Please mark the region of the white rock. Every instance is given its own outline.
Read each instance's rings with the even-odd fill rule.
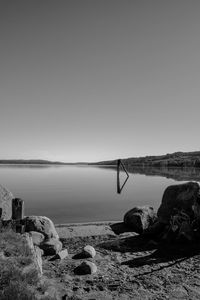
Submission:
[[[83,251],[87,256],[88,257],[94,258],[96,254],[96,252],[94,248],[95,247],[89,246],[91,245],[86,245],[83,250]]]

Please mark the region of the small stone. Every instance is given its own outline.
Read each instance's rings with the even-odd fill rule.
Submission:
[[[188,295],[187,291],[183,288],[181,287],[177,287],[177,288],[171,291],[169,297],[170,300],[179,299],[185,300],[188,299]]]
[[[105,290],[104,289],[103,285],[98,285],[97,288],[101,291]]]
[[[92,286],[94,285],[94,282],[91,280],[86,280],[86,283]]]
[[[45,237],[43,234],[35,231],[30,231],[29,234],[31,235],[33,242],[34,245],[36,246],[40,246],[40,244],[44,241]]]
[[[94,258],[96,254],[96,252],[94,248],[92,246],[88,245],[86,246],[85,246],[81,252],[76,254],[71,258],[76,259],[81,259],[90,258]]]
[[[88,257],[94,258],[96,254],[96,252],[94,248],[95,247],[93,247],[89,245],[88,245],[84,247],[83,251],[86,255],[88,258],[90,258]]]
[[[72,276],[68,275],[70,274],[65,274],[62,278],[63,281],[68,282],[69,282],[73,280]]]
[[[82,263],[82,264],[75,268],[74,273],[77,275],[81,275],[92,274],[96,272],[97,270],[97,266],[93,263],[89,261],[86,261]]]
[[[54,258],[57,259],[55,258],[61,259],[61,260],[66,258],[68,255],[68,251],[69,250],[65,249],[61,251],[56,254]]]
[[[5,251],[0,251],[0,259],[4,259],[2,260],[6,259],[4,252]]]

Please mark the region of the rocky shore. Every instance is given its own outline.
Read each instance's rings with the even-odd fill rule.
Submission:
[[[19,220],[6,219],[6,215],[10,217],[10,212],[5,212],[10,206],[4,204],[9,200],[13,200],[12,194],[3,189],[1,195],[2,210],[1,231],[6,227],[16,230],[20,228],[22,235],[27,239],[38,266],[40,280],[35,289],[35,299],[41,300],[52,299],[86,300],[115,299],[151,299],[155,300],[162,299],[200,299],[200,202],[199,185],[195,182],[189,182],[184,184],[169,186],[164,192],[160,207],[156,213],[152,207],[135,207],[125,214],[123,221],[80,224],[64,224],[55,226],[51,220],[42,216],[31,216],[23,217]],[[6,247],[2,248],[2,258],[5,263]],[[21,203],[15,199],[14,203]]]
[[[51,257],[43,257],[43,274],[55,280],[55,285],[63,299],[121,299],[198,299],[200,296],[200,243],[196,243],[173,245],[162,243],[156,243],[155,241],[132,232],[121,223],[91,224],[67,225],[57,226],[56,228],[64,247],[68,249],[68,255],[64,260],[59,259],[51,260]],[[74,269],[87,259],[73,259],[74,255],[81,252],[84,246],[89,244],[95,248],[96,254],[94,258],[89,258],[97,267],[97,273],[79,276],[74,274]]]

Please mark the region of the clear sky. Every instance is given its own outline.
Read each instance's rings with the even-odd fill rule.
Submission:
[[[0,158],[38,158],[71,162],[80,161],[95,161],[136,156],[163,154],[179,151],[188,151],[199,150],[200,142],[199,128],[200,120],[200,0],[194,0],[49,0],[0,0],[0,154]]]

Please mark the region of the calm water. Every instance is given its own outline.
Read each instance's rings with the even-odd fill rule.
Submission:
[[[116,172],[114,169],[93,167],[73,166],[48,166],[44,167],[36,166],[0,166],[0,184],[6,187],[13,193],[15,197],[19,197],[25,200],[25,215],[44,215],[51,218],[56,223],[66,223],[96,221],[122,220],[125,212],[137,205],[152,205],[156,210],[160,204],[164,189],[169,185],[178,183],[176,179],[163,177],[158,173],[147,172],[143,175],[141,170],[137,174],[131,173],[129,178],[121,194],[117,194],[116,179]],[[180,183],[190,179],[190,177],[187,172],[187,177],[177,177]],[[120,175],[123,182],[124,172]]]

